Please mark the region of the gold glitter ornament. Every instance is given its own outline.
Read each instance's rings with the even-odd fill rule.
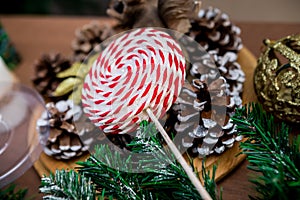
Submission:
[[[276,41],[272,41],[267,39],[264,42],[266,48],[259,58],[257,67],[254,73],[254,86],[258,99],[263,105],[266,110],[272,113],[281,120],[294,123],[300,123],[300,34],[285,37]]]

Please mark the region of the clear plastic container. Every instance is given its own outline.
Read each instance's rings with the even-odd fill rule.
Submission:
[[[0,80],[0,158],[0,188],[8,184],[16,179],[29,169],[38,158],[47,140],[49,133],[49,128],[48,124],[44,124],[41,128],[37,128],[37,123],[42,113],[45,111],[44,102],[40,95],[34,90],[26,86],[16,83],[2,82]]]

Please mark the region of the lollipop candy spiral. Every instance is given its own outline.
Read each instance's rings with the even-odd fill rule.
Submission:
[[[126,133],[135,129],[142,120],[149,120],[148,114],[143,111],[149,107],[157,118],[161,118],[174,102],[179,94],[185,78],[185,59],[178,43],[166,32],[152,28],[139,28],[125,34],[110,43],[94,63],[85,79],[82,94],[82,100],[84,111],[93,123],[100,128],[106,133]]]

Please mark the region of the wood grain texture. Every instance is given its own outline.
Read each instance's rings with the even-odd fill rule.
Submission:
[[[222,154],[218,156],[216,155],[209,156],[206,161],[206,169],[212,169],[213,165],[218,165],[216,173],[216,180],[219,181],[235,168],[245,159],[245,155],[236,156],[240,152],[239,147],[239,143],[235,143],[233,147],[227,150]],[[243,102],[246,103],[256,101],[256,96],[253,87],[253,74],[256,64],[256,58],[252,54],[247,48],[243,48],[239,54],[238,61],[244,71],[246,75],[246,80],[244,86],[243,98]],[[40,176],[47,175],[51,172],[53,173],[57,169],[73,169],[77,167],[76,162],[85,160],[90,155],[86,154],[79,158],[66,161],[57,160],[43,153],[42,153],[38,161],[33,165]],[[201,172],[202,166],[202,159],[198,158],[194,158],[194,164],[200,173]]]

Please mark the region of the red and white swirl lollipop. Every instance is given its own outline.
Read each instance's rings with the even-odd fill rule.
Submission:
[[[148,120],[148,114],[143,112],[146,108],[150,108],[156,117],[160,118],[170,107],[175,101],[181,89],[185,75],[185,59],[178,43],[167,33],[151,28],[143,28],[125,34],[107,46],[94,64],[85,80],[82,96],[82,101],[84,106],[84,110],[88,115],[90,119],[106,133],[127,133],[135,128],[143,120]]]
[[[141,121],[151,119],[155,124],[181,165],[182,165],[190,179],[204,199],[211,199],[184,159],[157,119],[163,116],[165,113],[175,101],[183,85],[185,76],[185,58],[179,44],[166,32],[152,28],[140,28],[125,34],[110,43],[100,55],[93,65],[85,79],[82,94],[82,102],[85,112],[93,123],[100,128],[106,133],[126,133],[134,130]]]

